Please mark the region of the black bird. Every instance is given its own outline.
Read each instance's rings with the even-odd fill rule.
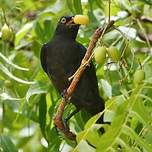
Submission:
[[[86,48],[81,44],[76,41],[76,38],[79,28],[80,25],[74,23],[74,16],[63,16],[59,21],[54,35],[51,41],[47,43],[42,46],[40,58],[41,60],[41,64],[44,70],[45,71],[55,87],[60,94],[63,94],[70,84],[70,81],[67,79],[74,74],[79,67],[84,56],[86,52]],[[74,92],[71,97],[70,101],[76,106],[76,110],[70,114],[67,120],[71,118],[74,114],[78,112],[79,110],[84,109],[93,115],[98,113],[104,110],[104,101],[99,95],[97,80],[95,69],[93,63],[91,62],[87,69],[84,72]],[[100,122],[103,122],[102,117]]]

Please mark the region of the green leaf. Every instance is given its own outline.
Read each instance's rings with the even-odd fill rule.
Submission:
[[[81,142],[82,139],[86,140],[84,139],[86,138],[84,138],[86,133],[85,129],[84,131],[79,132],[76,137],[76,139],[77,143]]]
[[[150,152],[152,148],[152,145],[148,143],[146,143],[146,141],[137,134],[136,134],[134,130],[133,130],[127,126],[126,125],[122,127],[124,128],[122,129],[123,133],[124,133],[129,136],[130,136],[130,138],[134,139],[138,144],[148,152]]]
[[[89,145],[86,141],[82,140],[76,147],[72,152],[95,152],[95,149]]]
[[[75,8],[77,14],[82,14],[83,13],[82,9],[81,0],[73,0],[73,4]]]
[[[115,116],[113,120],[110,128],[101,136],[100,140],[98,140],[97,151],[102,151],[102,152],[106,151],[111,147],[112,149],[113,144],[117,143],[116,142],[116,140],[119,136],[121,132],[122,125],[125,123],[126,115],[126,111],[125,111],[127,107],[128,104],[129,103],[125,102],[123,103],[117,108]]]
[[[121,129],[121,125],[117,126],[119,127],[116,126],[112,127],[105,133],[101,136],[100,140],[98,140],[97,147],[97,151],[103,151],[101,152],[107,151],[108,148],[113,146],[113,145],[116,141],[116,140],[119,135],[119,133]]]
[[[42,28],[41,24],[38,22],[36,22],[35,27],[35,31],[37,35],[37,38],[38,36],[41,41],[41,43],[45,43],[45,39],[43,38],[45,38],[45,34],[43,29]]]
[[[42,94],[39,101],[39,121],[40,127],[44,137],[46,137],[45,133],[46,119],[47,108],[46,99],[46,94]]]
[[[6,67],[1,64],[0,65],[0,70],[9,77],[14,80],[20,83],[27,84],[34,84],[35,82],[26,81],[19,78],[13,75]]]
[[[0,146],[2,149],[2,151],[7,152],[17,152],[17,150],[15,146],[11,140],[8,136],[0,135],[0,145],[2,146]]]
[[[110,110],[106,110],[104,114],[104,121],[107,122],[111,122],[113,119],[115,115],[115,112]]]
[[[72,0],[66,0],[67,5],[69,9],[70,9],[73,14],[76,14],[75,10],[73,6],[74,6]]]
[[[54,33],[53,31],[54,31],[53,21],[49,20],[45,20],[44,23],[45,36],[45,40],[48,41],[51,39]]]
[[[139,0],[150,5],[152,5],[152,1],[150,0]]]
[[[83,140],[87,138],[87,136],[90,140],[95,137],[93,136],[88,135],[91,130],[93,131],[92,128],[96,129],[95,128],[95,125],[94,125],[98,119],[102,116],[103,112],[101,112],[97,114],[89,119],[85,126],[84,131],[80,132],[77,136],[76,138],[78,143],[82,141],[80,140]],[[101,126],[100,124],[98,127],[98,130]]]
[[[31,30],[35,22],[33,21],[34,22],[30,22],[26,24],[16,33],[15,42],[15,46],[17,46],[18,45],[20,40],[27,34],[27,31],[28,33],[30,29]]]
[[[31,140],[33,136],[29,136],[21,138],[20,139],[18,143],[17,142],[17,147],[20,148],[25,147],[23,146],[27,146],[25,145],[29,143],[27,142],[31,142],[29,141]]]
[[[60,146],[60,145],[63,140],[62,141],[55,127],[52,128],[50,129],[51,128],[46,128],[48,129],[47,136],[49,140],[49,147],[48,145],[49,152],[59,152]]]
[[[109,46],[113,43],[118,39],[122,36],[121,35],[118,31],[114,30],[111,31],[107,33],[103,36],[103,42]]]
[[[5,100],[9,100],[12,101],[10,100],[15,101],[20,101],[22,99],[20,98],[16,98],[12,97],[8,94],[5,92],[4,92],[0,94],[0,99],[2,99],[2,101]]]
[[[100,141],[100,136],[99,132],[100,130],[99,129],[101,128],[102,124],[94,124],[89,130],[88,134],[86,136],[87,141],[92,145],[96,147],[97,147],[98,143],[99,139]]]
[[[126,142],[125,144],[125,140],[124,142],[121,138],[117,138],[117,142],[119,146],[120,145],[125,148],[128,152],[134,152],[134,151],[130,146],[130,144],[129,146]]]
[[[0,56],[6,63],[10,65],[14,68],[19,69],[17,70],[29,71],[29,69],[28,68],[24,68],[17,65],[13,63],[0,52]]]
[[[92,13],[93,10],[93,5],[94,1],[90,0],[88,0],[89,6]]]
[[[112,98],[112,88],[110,84],[108,83],[109,82],[103,79],[100,80],[102,81],[100,81],[102,85],[102,87],[104,91],[105,94],[110,98]]]
[[[125,9],[129,11],[131,10],[131,8],[130,4],[128,0],[122,0],[124,1],[120,0],[117,0],[116,3],[118,3],[120,7],[124,9],[125,11]]]
[[[45,82],[36,81],[33,85],[31,85],[26,94],[26,100],[29,101],[30,97],[36,94],[38,94],[47,93],[48,89],[49,89],[50,85],[45,83]]]
[[[96,3],[98,7],[101,7],[99,8],[104,9],[104,6],[103,1],[99,0],[95,0]],[[91,2],[91,0],[88,1]]]
[[[152,127],[149,126],[151,125],[149,125],[152,120],[152,117],[151,116],[147,111],[145,107],[145,105],[144,105],[142,100],[137,100],[134,105],[132,111],[133,109],[133,111],[138,118],[141,119],[142,123],[143,122],[152,129]]]
[[[149,130],[147,134],[145,136],[146,141],[152,145],[152,130]]]
[[[90,129],[88,128],[92,127],[92,125],[94,125],[98,119],[102,116],[103,112],[101,112],[97,114],[89,119],[85,126],[85,129]]]

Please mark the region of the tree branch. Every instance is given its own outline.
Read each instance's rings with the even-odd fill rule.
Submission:
[[[141,16],[140,20],[147,23],[152,23],[152,18],[144,16]]]
[[[87,67],[91,59],[92,52],[94,48],[95,47],[97,42],[101,35],[103,35],[107,30],[113,26],[114,22],[115,21],[111,21],[104,27],[106,28],[98,28],[94,33],[92,39],[89,44],[89,48],[88,46],[87,51],[82,61],[80,66],[77,71],[69,87],[68,88],[63,100],[61,102],[59,106],[56,114],[54,118],[54,123],[59,130],[63,133],[64,133],[66,137],[72,140],[75,140],[76,136],[75,134],[70,131],[70,129],[65,126],[62,119],[64,111],[64,109],[67,103],[66,101],[70,98],[76,87],[81,77],[81,76]]]
[[[143,33],[137,32],[139,33],[137,33],[140,39],[144,41],[146,41],[146,38]],[[151,34],[147,34],[147,38],[150,44],[152,45],[152,32]]]

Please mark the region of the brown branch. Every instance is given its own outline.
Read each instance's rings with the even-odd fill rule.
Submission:
[[[141,16],[140,20],[147,23],[152,23],[152,18],[144,16]]]
[[[63,133],[64,133],[66,137],[72,140],[75,140],[76,136],[76,135],[69,130],[64,124],[62,119],[63,115],[64,109],[67,103],[66,101],[70,98],[76,87],[81,77],[81,76],[85,70],[89,63],[91,55],[93,50],[96,45],[97,42],[101,35],[105,33],[108,29],[112,27],[114,23],[114,21],[110,21],[106,27],[104,28],[98,28],[94,33],[92,39],[89,44],[89,48],[88,46],[87,51],[82,61],[80,66],[77,71],[77,72],[72,81],[69,87],[68,88],[63,100],[61,102],[59,106],[56,114],[54,118],[54,123],[59,130]]]
[[[137,34],[141,40],[146,41],[146,38],[143,33],[137,33]],[[147,38],[150,44],[152,44],[152,33],[148,34],[147,33]]]

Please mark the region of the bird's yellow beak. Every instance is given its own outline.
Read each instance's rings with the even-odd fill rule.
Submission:
[[[89,19],[88,16],[84,15],[75,15],[73,18],[73,22],[76,24],[85,25],[89,23]]]

